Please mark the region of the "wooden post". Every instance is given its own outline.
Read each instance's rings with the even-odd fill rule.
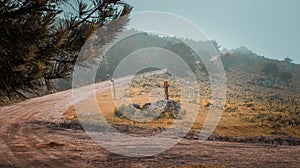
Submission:
[[[169,100],[169,96],[168,89],[169,86],[168,81],[164,81],[164,85],[163,88],[164,86],[165,98],[167,100]]]
[[[114,79],[112,77],[111,81],[112,83],[113,95],[115,101],[116,99],[115,88],[114,83]]]

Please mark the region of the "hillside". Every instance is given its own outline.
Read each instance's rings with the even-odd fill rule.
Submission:
[[[300,134],[299,95],[299,87],[289,87],[284,83],[277,83],[274,85],[269,85],[272,80],[263,78],[263,76],[258,74],[246,72],[227,72],[227,98],[222,117],[214,133],[223,137],[256,137],[261,136],[265,137],[272,136],[279,136],[300,138]],[[144,77],[137,77],[131,81],[129,88],[117,87],[117,100],[122,100],[127,98],[126,92],[129,92],[129,98],[132,103],[136,103],[141,106],[149,101],[154,102],[163,98],[163,94],[162,81],[168,79],[170,86],[170,99],[180,102],[194,102],[190,105],[180,103],[188,113],[191,105],[199,105],[198,117],[195,122],[192,130],[197,137],[214,100],[210,100],[211,94],[210,82],[203,82],[199,83],[200,93],[200,102],[190,99],[185,100],[181,95],[181,91],[176,80],[167,74]],[[107,120],[113,124],[122,124],[129,125],[133,124],[131,120],[127,119],[120,119],[114,115],[115,109],[118,107],[112,97],[110,90],[96,95],[97,104]],[[136,122],[134,125],[147,128],[168,128],[173,121],[172,119],[162,119],[164,118],[146,122]],[[74,106],[65,112],[66,118],[71,118],[77,120],[77,114],[83,115],[84,111],[75,111]],[[94,103],[93,101],[85,101],[78,104],[81,108],[87,110]],[[96,116],[87,116],[80,119],[87,120],[98,121]]]
[[[289,60],[282,61],[269,59],[256,54],[252,51],[243,46],[236,49],[230,50],[223,49],[222,51],[216,50],[221,55],[216,59],[221,59],[225,70],[227,89],[227,98],[222,118],[217,128],[214,133],[224,136],[236,137],[261,136],[284,136],[300,138],[300,79],[299,73],[300,65],[294,64]],[[169,50],[181,57],[191,68],[195,73],[197,70],[198,87],[200,95],[200,105],[199,114],[201,114],[194,125],[194,130],[199,131],[213,102],[211,99],[211,85],[209,80],[207,71],[202,59],[215,53],[210,53],[211,44],[215,47],[220,48],[215,41],[199,42],[187,39],[179,39],[166,37],[162,37],[144,33],[140,33],[123,41],[121,41],[108,52],[102,61],[105,62],[99,66],[97,78],[99,80],[109,79],[117,66],[125,57],[134,51],[141,48],[154,47],[158,47]],[[179,93],[178,82],[170,76],[153,75],[155,76],[138,78],[133,80],[129,90],[132,103],[137,103],[141,106],[149,101],[149,96],[153,94],[152,90],[158,90],[162,91],[162,80],[170,79],[175,86],[171,85],[173,89],[170,94],[172,99],[182,102],[182,98]],[[106,106],[104,112],[112,123],[119,123],[130,124],[130,121],[117,119],[113,116],[114,110],[117,107],[110,96],[110,92],[97,95],[99,107]],[[140,123],[142,127],[169,127],[163,123],[171,122],[164,120],[146,124]],[[204,57],[197,57],[197,54],[182,41],[187,41],[201,51],[199,53],[205,53]],[[70,115],[76,118],[74,108],[70,108],[65,115]],[[144,56],[154,54],[150,52],[143,52]],[[147,69],[141,72],[151,71],[151,69]],[[194,63],[198,61],[203,62],[199,64]],[[161,99],[164,93],[160,93]],[[172,63],[173,60],[167,60]],[[126,98],[121,96],[120,99]]]
[[[198,79],[200,80],[208,78],[207,73],[208,75],[205,65],[205,61],[209,61],[207,57],[211,57],[215,55],[219,55],[224,67],[224,69],[228,74],[238,72],[244,72],[248,74],[258,74],[261,79],[257,79],[256,83],[274,85],[288,83],[292,87],[298,85],[300,78],[299,69],[300,71],[300,66],[291,62],[283,60],[284,61],[270,59],[256,54],[253,51],[249,50],[245,47],[240,47],[236,49],[228,50],[226,49],[220,50],[220,47],[216,41],[194,41],[190,39],[180,39],[173,37],[163,37],[151,34],[143,33],[139,32],[134,36],[119,42],[104,55],[104,59],[98,60],[99,64],[98,72],[95,81],[99,82],[102,81],[109,80],[112,76],[119,63],[128,55],[137,50],[154,47],[170,51],[177,55],[186,62],[193,72],[197,71]],[[69,78],[53,79],[53,87],[50,93],[45,87],[39,88],[39,93],[23,92],[29,98],[64,90],[71,88],[72,79],[70,75]],[[3,105],[24,100],[23,97],[16,95],[10,98],[10,101],[5,95],[0,95],[0,105],[3,104]],[[199,51],[196,52],[183,42],[187,42]],[[151,56],[152,52],[147,52],[142,53],[146,56]],[[171,58],[168,62],[176,64]],[[140,72],[146,72],[154,69],[149,69]],[[204,54],[198,57],[197,53],[202,53]],[[274,65],[269,69],[268,65]],[[85,80],[83,76],[83,81]]]
[[[137,33],[137,34],[119,42],[108,51],[100,63],[96,80],[99,81],[109,79],[118,65],[125,57],[138,50],[156,47],[170,51],[177,55],[186,62],[193,71],[200,69],[202,74],[207,74],[205,63],[209,57],[214,57],[216,54],[221,56],[217,58],[221,60],[225,70],[228,72],[238,71],[256,73],[261,74],[265,78],[273,77],[278,78],[282,82],[286,82],[286,79],[279,74],[283,72],[291,73],[292,77],[291,82],[296,85],[300,77],[299,73],[300,65],[292,63],[292,60],[276,60],[267,58],[259,55],[243,46],[236,49],[228,50],[226,49],[220,50],[221,46],[220,47],[216,41],[196,41],[189,39],[180,39],[173,37],[163,37],[151,34],[143,33]],[[263,69],[269,64],[275,64],[277,69],[272,69],[268,70],[273,72],[262,74],[265,70]],[[142,52],[144,56],[151,56],[151,51]],[[171,64],[175,60],[169,60]],[[190,46],[194,46],[193,50]],[[200,63],[198,65],[194,63]]]

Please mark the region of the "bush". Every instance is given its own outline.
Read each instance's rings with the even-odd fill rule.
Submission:
[[[289,84],[290,83],[292,78],[293,78],[293,76],[291,72],[284,72],[282,71],[278,73],[277,77],[282,80],[286,83],[287,83],[288,86]]]
[[[270,77],[274,77],[279,71],[279,69],[277,65],[273,63],[266,63],[263,68],[262,71],[264,74]]]

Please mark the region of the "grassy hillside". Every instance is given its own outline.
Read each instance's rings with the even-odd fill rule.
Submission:
[[[222,118],[217,127],[214,133],[223,136],[253,137],[256,136],[290,136],[300,138],[300,128],[299,87],[289,87],[285,84],[278,83],[274,86],[263,85],[255,81],[265,76],[255,73],[244,72],[238,71],[227,72],[227,99]],[[180,94],[180,90],[176,81],[167,74],[162,75],[156,75],[145,78],[141,78],[137,77],[132,80],[129,89],[124,89],[120,97],[125,96],[125,92],[129,92],[129,101],[142,105],[151,101],[157,100],[163,97],[163,90],[161,81],[168,79],[170,84],[170,98],[182,103],[182,98]],[[98,106],[108,121],[113,124],[135,125],[140,127],[155,128],[168,128],[175,120],[167,118],[161,118],[147,122],[133,122],[128,119],[116,117],[114,114],[115,109],[117,108],[112,98],[111,90],[97,95]],[[202,127],[208,112],[213,102],[210,98],[211,92],[210,84],[207,82],[201,82],[199,85],[201,98],[198,102],[194,100],[189,100],[193,105],[200,104],[198,116],[192,130],[197,133]],[[69,119],[75,120],[77,119],[74,107],[71,107],[65,114]],[[92,102],[86,101],[81,104],[86,111]],[[87,116],[89,120],[100,121],[92,116],[91,116]],[[189,111],[189,106],[185,106],[185,110]],[[157,94],[153,94],[153,92],[161,92]],[[155,97],[152,95],[162,95]]]
[[[288,59],[282,61],[269,59],[258,55],[245,47],[241,47],[231,50],[216,51],[221,54],[219,58],[223,63],[227,80],[227,97],[223,115],[214,133],[224,136],[236,136],[240,137],[255,136],[274,136],[272,135],[285,136],[300,137],[300,76],[298,72],[300,71],[300,65],[294,64]],[[193,104],[191,105],[182,104],[182,99],[178,82],[175,78],[167,74],[144,77],[136,77],[131,81],[130,86],[127,90],[123,90],[120,99],[129,96],[129,100],[140,105],[156,100],[163,99],[163,81],[168,80],[170,84],[170,98],[179,102],[189,111],[189,106],[200,105],[197,119],[193,126],[193,131],[198,132],[202,127],[208,112],[214,102],[211,98],[211,87],[206,69],[204,64],[194,65],[195,61],[201,61],[202,57],[198,58],[195,52],[178,39],[174,38],[161,37],[147,34],[139,34],[127,41],[120,42],[116,47],[111,49],[103,60],[106,64],[99,68],[98,75],[98,80],[109,79],[117,65],[125,56],[142,47],[161,47],[170,50],[178,55],[187,62],[193,71],[199,70],[203,77],[198,78],[198,86],[200,94],[200,100],[187,100]],[[118,108],[112,99],[111,90],[97,95],[98,105],[108,121],[114,124],[118,124],[135,125],[143,127],[167,128],[173,123],[173,119],[161,118],[147,122],[134,122],[124,118],[119,118],[114,115],[114,111]],[[198,42],[190,40],[189,44],[192,44],[208,56],[207,49],[208,44],[212,44],[217,47],[219,45],[215,42]],[[71,107],[65,114],[68,118],[77,119],[74,107]],[[87,108],[91,102],[88,101],[82,105]],[[122,94],[129,91],[129,95]],[[152,53],[142,53],[147,55]],[[187,82],[186,86],[190,86]]]

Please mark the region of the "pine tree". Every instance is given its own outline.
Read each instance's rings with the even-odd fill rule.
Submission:
[[[132,8],[131,6],[119,0],[93,0],[89,3],[84,3],[79,0],[74,4],[74,1],[62,0],[0,0],[0,80],[0,95],[4,95],[10,99],[20,96],[26,99],[28,92],[39,94],[39,89],[47,85],[48,90],[51,90],[52,80],[62,78],[69,78],[72,71],[79,52],[82,46],[91,34],[100,27],[109,23],[114,20],[127,15],[131,12]],[[105,42],[113,39],[113,35],[122,30],[127,21],[126,19],[116,28],[111,35]],[[74,11],[69,16],[62,19],[57,19],[64,14],[64,10],[67,5],[71,6]]]

